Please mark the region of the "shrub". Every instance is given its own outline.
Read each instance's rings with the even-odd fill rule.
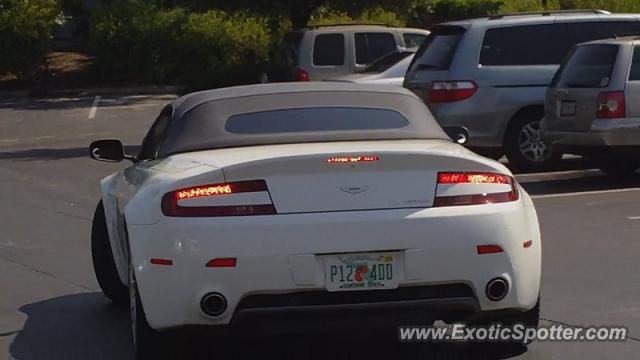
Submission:
[[[253,82],[257,81],[260,72],[267,62],[271,40],[267,19],[212,10],[202,13],[190,13],[180,8],[169,10],[162,9],[148,3],[132,1],[115,3],[98,11],[93,20],[92,36],[96,54],[96,67],[102,78],[135,83],[176,83],[188,85],[195,89],[208,88]]]
[[[21,80],[30,78],[37,72],[45,57],[50,45],[52,28],[63,21],[59,6],[56,0],[41,0],[37,1],[21,0],[0,0],[0,74],[11,73]]]

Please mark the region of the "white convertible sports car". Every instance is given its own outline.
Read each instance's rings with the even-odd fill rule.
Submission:
[[[200,324],[225,329],[228,325],[302,323],[314,327],[347,318],[351,325],[359,326],[358,316],[370,323],[429,324],[435,320],[521,322],[534,327],[538,323],[541,264],[541,241],[536,213],[530,197],[502,164],[476,155],[451,140],[437,124],[422,101],[408,90],[395,87],[375,87],[344,83],[287,83],[218,89],[186,95],[166,106],[152,126],[136,156],[125,155],[119,140],[100,140],[90,145],[91,158],[106,161],[133,160],[133,165],[101,181],[102,197],[95,214],[92,235],[92,251],[97,278],[104,293],[116,303],[130,304],[134,343],[138,359],[154,358],[162,331]]]

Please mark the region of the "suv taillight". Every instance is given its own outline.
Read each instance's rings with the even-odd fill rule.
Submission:
[[[427,102],[434,103],[443,103],[460,101],[472,97],[476,92],[478,88],[476,83],[473,81],[437,81],[433,83]]]
[[[303,69],[297,69],[296,72],[296,81],[301,81],[303,82],[310,81],[309,75],[307,71]]]
[[[599,94],[597,102],[597,118],[606,119],[610,119],[621,118],[625,117],[626,112],[625,109],[625,92],[604,92]]]
[[[232,216],[265,215],[276,214],[276,210],[270,198],[267,186],[264,180],[247,181],[202,185],[179,189],[165,194],[162,199],[161,207],[164,215],[170,217],[211,217]]]

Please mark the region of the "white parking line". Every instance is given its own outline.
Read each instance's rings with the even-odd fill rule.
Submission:
[[[92,119],[95,118],[99,102],[100,102],[101,96],[95,96],[92,106],[89,113],[88,119]]]
[[[636,187],[632,188],[604,190],[589,191],[565,193],[554,194],[536,195],[530,197],[533,199],[551,198],[564,197],[569,197],[587,195],[593,195],[610,193],[614,193],[631,192],[640,191],[640,188]]]
[[[632,220],[640,220],[640,216],[629,216],[631,217],[627,217],[627,219]]]

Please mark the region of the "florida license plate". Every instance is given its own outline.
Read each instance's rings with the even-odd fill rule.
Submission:
[[[345,291],[364,290],[393,289],[398,287],[398,275],[399,277],[398,260],[399,257],[397,253],[363,253],[361,254],[353,254],[333,255],[325,257],[325,283],[328,291]]]

